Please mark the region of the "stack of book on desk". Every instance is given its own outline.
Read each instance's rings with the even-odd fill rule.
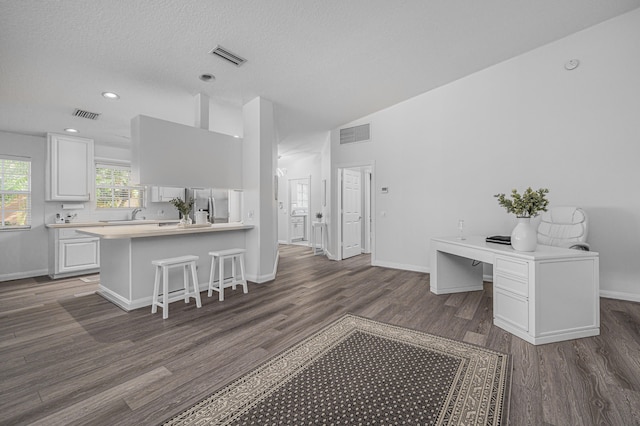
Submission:
[[[490,236],[486,238],[486,242],[493,243],[495,243],[509,245],[511,244],[511,237],[509,236]]]

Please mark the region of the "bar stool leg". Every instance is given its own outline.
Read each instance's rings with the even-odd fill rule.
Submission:
[[[241,277],[243,288],[243,293],[248,293],[248,287],[245,275],[244,264],[244,253],[241,253],[239,256],[240,269]]]
[[[214,285],[215,268],[216,260],[216,256],[212,256],[210,272],[209,280],[208,293],[208,297],[212,297],[212,292]]]
[[[166,266],[162,267],[163,277],[163,319],[167,319],[168,317],[168,297],[169,299],[168,292],[168,269]]]
[[[153,295],[152,300],[152,307],[151,311],[152,313],[156,313],[157,312],[158,302],[159,286],[160,276],[160,266],[156,266],[154,285]]]
[[[236,285],[238,281],[237,282],[236,273],[236,266],[237,256],[235,255],[231,257],[232,275],[232,289],[235,290],[236,290]]]
[[[201,306],[201,301],[199,287],[196,269],[196,265],[193,261],[190,266],[191,266],[191,273],[193,282],[194,292],[194,297],[196,300],[196,305],[199,309]]]
[[[185,293],[185,303],[188,303],[190,298],[189,291],[189,278],[188,274],[189,270],[189,265],[184,265],[183,268],[184,291]]]
[[[219,263],[219,281],[218,285],[219,291],[219,301],[224,301],[224,256],[220,256],[218,261]]]

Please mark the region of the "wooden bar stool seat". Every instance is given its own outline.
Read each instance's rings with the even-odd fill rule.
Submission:
[[[237,248],[225,250],[208,252],[212,257],[208,291],[208,296],[212,297],[212,291],[217,291],[219,294],[219,301],[224,301],[224,289],[230,287],[235,290],[237,285],[242,285],[244,294],[248,293],[248,288],[245,273],[244,255],[247,250]],[[231,260],[231,279],[225,282],[224,266],[226,258]],[[218,267],[218,279],[216,284],[215,278],[216,264]]]
[[[159,305],[163,310],[163,320],[168,318],[169,291],[168,274],[170,268],[179,267],[183,267],[184,287],[184,297],[185,303],[188,303],[190,297],[195,297],[197,308],[201,308],[201,301],[196,270],[196,263],[200,257],[193,255],[186,255],[178,257],[154,260],[152,262],[156,269],[155,274],[154,291],[152,301],[152,313],[156,313]],[[189,291],[189,269],[191,273],[193,285],[193,291]],[[159,300],[159,286],[162,275],[162,301]]]

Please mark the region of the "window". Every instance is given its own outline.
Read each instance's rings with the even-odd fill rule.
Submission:
[[[297,183],[297,206],[300,207],[309,207],[309,185],[306,183]]]
[[[139,187],[134,186],[130,184],[130,179],[131,171],[129,166],[112,164],[98,163],[96,166],[96,196],[97,208],[101,208],[105,209],[110,208],[136,208],[143,207],[143,197],[144,191]]]
[[[29,229],[31,226],[31,160],[23,157],[0,156],[0,229]]]

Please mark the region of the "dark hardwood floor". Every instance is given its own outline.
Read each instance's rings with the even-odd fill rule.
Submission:
[[[249,294],[228,290],[223,303],[203,295],[203,308],[178,302],[171,304],[169,319],[163,321],[161,313],[152,316],[148,308],[127,313],[93,293],[98,286],[75,279],[51,281],[44,277],[0,283],[0,425],[37,424],[147,425],[160,423],[347,312],[511,353],[513,357],[510,425],[640,425],[640,304],[601,298],[601,336],[539,346],[529,344],[492,325],[492,286],[485,283],[485,291],[437,296],[429,292],[429,274],[372,267],[366,254],[339,263],[312,254],[309,248],[282,245],[277,279],[271,283],[249,285]]]

